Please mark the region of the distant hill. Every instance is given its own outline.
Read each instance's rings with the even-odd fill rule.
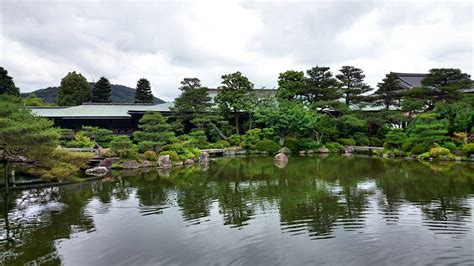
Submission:
[[[123,85],[114,84],[112,87],[112,92],[111,97],[112,103],[134,103],[135,97],[135,89]],[[57,100],[57,93],[58,87],[50,87],[38,90],[26,93],[21,93],[21,97],[26,97],[30,94],[33,93],[38,97],[43,99],[45,103],[50,103],[54,104]],[[163,103],[166,102],[158,98],[154,97],[154,103],[158,104],[159,103]],[[90,82],[90,88],[92,88],[94,84]]]

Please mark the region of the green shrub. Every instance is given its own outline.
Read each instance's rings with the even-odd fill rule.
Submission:
[[[90,148],[94,146],[94,142],[89,138],[82,133],[83,132],[79,132],[75,134],[75,139],[67,142],[65,144],[66,147],[73,148]]]
[[[241,136],[236,134],[232,135],[228,138],[229,145],[230,144],[232,146],[236,146],[240,144],[241,142]]]
[[[383,144],[383,142],[377,137],[369,137],[369,145],[375,147],[381,147]]]
[[[229,142],[225,140],[219,140],[215,143],[212,143],[213,148],[217,149],[221,149],[226,148],[230,146]]]
[[[411,142],[406,142],[402,144],[401,149],[406,152],[411,151],[414,146],[415,145]]]
[[[291,150],[290,151],[294,152],[298,151],[299,141],[299,140],[293,137],[288,137],[285,139],[284,146]]]
[[[393,130],[389,132],[386,136],[385,142],[384,144],[384,148],[390,149],[395,148],[400,149],[403,144],[406,143],[407,138],[406,134],[402,131],[397,129],[398,130]]]
[[[96,142],[103,147],[109,147],[111,141],[113,137],[113,132],[110,130],[102,128],[89,126],[83,126],[81,132],[87,137],[95,139]]]
[[[356,141],[354,139],[350,138],[342,138],[337,141],[344,146],[354,146],[356,145]]]
[[[441,156],[445,156],[450,154],[450,150],[446,148],[442,147],[439,147],[435,148],[431,148],[429,154],[430,152],[430,156],[435,157]]]
[[[166,150],[168,151],[164,151],[160,152],[160,156],[170,155],[169,156],[172,162],[179,162],[180,160],[180,158],[177,152],[172,150]]]
[[[264,139],[256,143],[255,148],[256,150],[271,153],[276,153],[279,149],[279,144],[271,140],[267,139]]]
[[[125,136],[114,136],[110,144],[110,148],[112,152],[116,154],[121,158],[125,160],[137,160],[139,157],[137,146],[133,144],[129,137]]]
[[[416,155],[424,153],[426,149],[425,148],[423,145],[419,144],[418,144],[414,146],[413,147],[411,150],[412,153]]]
[[[474,154],[474,143],[470,143],[468,144],[464,144],[461,148],[462,151],[467,155],[469,155]]]
[[[312,150],[316,149],[320,146],[315,140],[306,138],[304,139],[300,139],[298,147],[298,150]]]
[[[156,152],[152,151],[147,151],[143,154],[145,159],[149,161],[156,161],[158,157],[157,156]]]
[[[451,142],[444,142],[442,145],[442,147],[449,149],[451,151],[457,149],[457,147],[455,143]]]
[[[195,147],[191,147],[185,143],[176,143],[168,145],[167,145],[163,147],[163,152],[160,152],[160,156],[164,153],[170,155],[170,158],[175,153],[177,157],[174,157],[175,162],[179,161],[183,161],[187,159],[191,159],[196,158],[198,157],[200,153],[199,149]],[[166,153],[169,151],[175,152],[171,154]]]
[[[254,145],[262,139],[262,130],[259,128],[254,128],[256,129],[249,130],[241,137],[242,141],[249,144]]]
[[[189,145],[193,147],[204,148],[210,143],[207,140],[207,136],[206,136],[204,131],[196,130],[198,131],[193,131],[190,133],[189,134]]]
[[[325,146],[331,153],[341,153],[343,148],[339,143],[335,142],[331,143],[326,143]]]
[[[356,138],[355,137],[356,144],[361,146],[365,146],[369,145],[369,138],[364,136],[360,136]]]
[[[421,154],[418,156],[418,160],[419,159],[425,160],[430,158],[430,152],[425,152]]]

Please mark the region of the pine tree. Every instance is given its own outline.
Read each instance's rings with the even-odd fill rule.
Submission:
[[[364,82],[365,76],[362,70],[353,66],[343,66],[340,70],[340,74],[336,75],[336,78],[340,81],[340,85],[341,91],[344,96],[346,105],[349,106],[352,104],[356,104],[361,102],[361,98],[363,94],[371,90],[370,86]]]
[[[8,94],[16,96],[19,96],[20,94],[19,90],[15,85],[11,76],[9,76],[7,70],[2,67],[0,67],[0,94]]]
[[[58,100],[58,104],[64,106],[79,105],[90,100],[90,90],[89,85],[85,77],[82,74],[74,72],[70,72],[61,80],[61,84],[58,90],[58,95],[57,93]]]
[[[97,83],[96,82],[92,90],[92,102],[103,103],[107,103],[111,102],[111,85],[108,79],[104,77],[101,77]]]
[[[138,142],[138,148],[140,152],[144,152],[150,150],[157,152],[161,149],[161,147],[167,144],[173,143],[176,139],[175,135],[173,131],[171,131],[171,125],[167,123],[165,118],[161,114],[157,112],[146,112],[139,122],[139,130],[134,133],[134,140]]]
[[[139,80],[138,80],[136,89],[135,98],[135,103],[153,103],[154,99],[151,89],[150,83],[147,79],[143,78]]]
[[[395,106],[399,105],[401,97],[402,97],[400,84],[399,83],[399,79],[396,74],[391,72],[391,73],[387,74],[385,78],[377,85],[378,89],[373,96],[376,104],[384,106],[385,110],[389,110],[390,106]]]
[[[311,105],[319,110],[323,111],[329,108],[337,108],[341,104],[337,101],[342,95],[339,89],[338,82],[333,76],[331,72],[329,67],[321,67],[317,66],[306,71],[309,77],[307,80],[307,85],[304,92],[302,93],[302,97],[307,104]]]
[[[304,72],[300,71],[290,70],[279,74],[278,81],[278,87],[276,97],[280,99],[291,100],[295,100],[299,99],[301,94],[306,90],[307,82]]]

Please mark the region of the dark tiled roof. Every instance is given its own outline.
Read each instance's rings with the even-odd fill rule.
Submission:
[[[419,87],[421,86],[421,82],[427,75],[428,74],[418,73],[396,73],[395,71],[394,75],[395,74],[399,77],[400,81],[400,87],[408,89],[414,87]]]

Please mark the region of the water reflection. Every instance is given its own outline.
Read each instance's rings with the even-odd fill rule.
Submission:
[[[94,219],[109,215],[116,208],[126,206],[131,219],[144,231],[151,230],[145,217],[163,217],[179,223],[171,214],[178,210],[185,227],[191,228],[207,224],[206,232],[211,233],[223,226],[239,231],[263,219],[268,224],[278,218],[279,232],[292,237],[303,236],[306,240],[329,239],[345,239],[346,234],[359,233],[370,239],[375,230],[382,237],[387,228],[410,228],[400,232],[410,242],[410,230],[428,229],[429,234],[444,235],[460,238],[472,243],[472,215],[474,187],[473,165],[456,163],[424,164],[419,162],[386,160],[374,158],[342,157],[292,157],[286,166],[276,166],[271,158],[264,157],[231,159],[225,159],[210,163],[204,170],[199,164],[178,169],[148,169],[144,171],[130,171],[114,172],[113,179],[64,187],[15,192],[3,200],[1,207],[0,243],[1,263],[16,265],[30,262],[60,264],[61,260],[57,248],[59,243],[82,233],[97,232]],[[344,240],[339,241],[340,248],[344,247]],[[264,236],[262,230],[253,233]]]

